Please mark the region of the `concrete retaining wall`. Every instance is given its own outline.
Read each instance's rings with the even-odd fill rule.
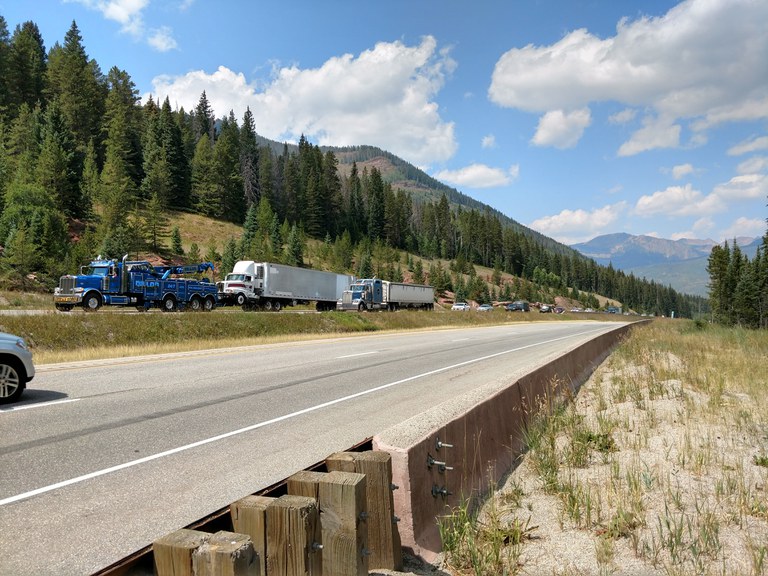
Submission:
[[[426,420],[437,424],[425,434],[422,427],[405,422],[374,437],[372,448],[389,452],[392,458],[393,482],[399,487],[394,493],[395,514],[400,518],[399,529],[403,547],[428,561],[433,561],[442,548],[436,518],[466,500],[482,496],[510,470],[523,448],[524,429],[542,402],[547,402],[552,392],[560,394],[567,390],[574,393],[631,327],[627,324],[576,347],[528,374],[489,395],[479,403],[475,399],[458,415],[455,410],[443,411],[439,406],[417,417],[422,423]],[[416,439],[408,431],[414,428],[421,431]],[[441,422],[442,412],[447,415]]]

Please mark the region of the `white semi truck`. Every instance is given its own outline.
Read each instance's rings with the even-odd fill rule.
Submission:
[[[354,281],[354,276],[266,262],[239,261],[225,279],[217,284],[220,304],[238,305],[246,309],[263,309],[269,311],[278,311],[284,307],[315,302],[317,311],[335,310],[344,290]]]
[[[352,283],[342,296],[342,310],[354,310],[361,311],[383,309],[392,311],[403,308],[428,309],[434,309],[434,287],[426,285],[399,283],[374,278],[372,279],[361,279]]]

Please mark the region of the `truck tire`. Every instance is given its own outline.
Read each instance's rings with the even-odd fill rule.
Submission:
[[[86,295],[83,299],[82,304],[85,311],[91,312],[95,312],[101,307],[102,303],[101,297],[98,293],[92,292]]]
[[[273,303],[273,309],[275,312],[279,312],[280,311],[282,307],[282,303],[278,300],[275,300]]]
[[[364,312],[367,310],[367,306],[362,302],[361,301],[358,305],[358,312]]]
[[[273,308],[273,304],[271,300],[266,300],[263,305],[264,310],[270,312],[268,311],[272,311]]]
[[[162,310],[165,312],[174,312],[178,309],[177,302],[175,297],[171,295],[167,295],[162,302]]]
[[[10,403],[16,401],[21,395],[25,387],[26,374],[23,368],[17,360],[11,357],[0,358],[0,404]]]
[[[239,306],[243,306],[246,302],[246,296],[242,293],[238,293],[236,296],[236,304]]]
[[[198,296],[193,296],[189,304],[189,309],[194,312],[200,312],[203,308],[203,303],[202,299]]]
[[[204,299],[203,304],[203,309],[205,312],[209,312],[213,310],[214,309],[216,304],[214,298],[210,296]]]

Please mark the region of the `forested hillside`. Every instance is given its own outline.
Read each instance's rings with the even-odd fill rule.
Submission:
[[[462,296],[485,300],[494,295],[485,282],[476,281],[474,264],[493,268],[494,294],[513,298],[525,287],[528,293],[563,294],[578,300],[594,293],[621,301],[626,308],[648,313],[688,315],[701,308],[704,300],[678,294],[674,290],[597,264],[432,178],[389,153],[373,148],[322,149],[302,137],[297,147],[266,141],[258,135],[250,109],[237,119],[232,112],[212,110],[204,92],[193,110],[172,109],[168,100],[141,102],[129,72],[113,67],[104,73],[99,63],[89,58],[79,29],[73,21],[63,40],[47,49],[35,22],[26,22],[11,33],[0,14],[0,244],[4,246],[0,266],[5,285],[52,289],[59,275],[73,272],[96,254],[115,257],[128,253],[154,253],[169,258],[216,259],[220,274],[228,272],[236,259],[270,259],[303,265],[303,250],[309,240],[320,241],[323,265],[342,271],[396,278],[402,276],[401,266],[410,266],[415,277]],[[244,226],[240,238],[208,238],[204,245],[187,245],[169,218],[170,211],[191,212]],[[502,271],[519,278],[514,285],[500,281]],[[436,261],[450,261],[448,270]]]

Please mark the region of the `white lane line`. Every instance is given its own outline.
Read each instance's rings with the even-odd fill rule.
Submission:
[[[110,467],[9,497],[0,500],[0,506],[7,505],[61,488],[72,485],[179,453],[291,419],[360,397],[364,396],[415,380],[494,358],[511,353],[568,339],[577,337],[601,330],[597,328],[536,343],[518,347],[454,364],[412,376],[353,394],[319,404],[262,422],[182,446]]]
[[[459,342],[468,341],[471,339],[469,338],[461,338],[459,339],[455,339],[451,341],[453,342]]]
[[[365,352],[347,355],[339,356],[335,358],[337,359],[343,359],[356,357],[368,355],[376,354],[379,352],[377,351],[368,351],[370,352]]]
[[[11,407],[5,408],[0,408],[0,413],[5,412],[19,411],[21,410],[30,409],[48,406],[73,402],[79,401],[81,398],[74,398],[70,399],[55,400],[46,402],[35,403]]]

